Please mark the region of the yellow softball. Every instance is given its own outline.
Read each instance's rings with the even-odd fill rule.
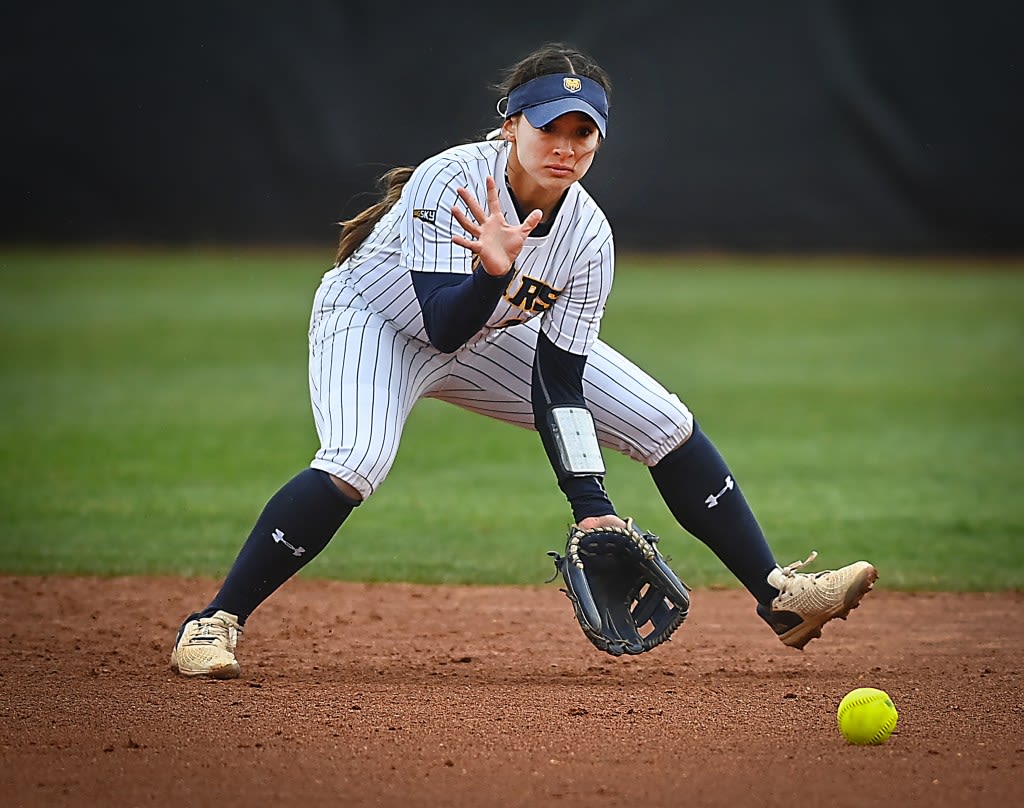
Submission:
[[[882,744],[889,738],[898,721],[898,713],[892,700],[886,692],[876,688],[862,687],[850,691],[840,702],[837,713],[839,731],[846,740],[852,744],[867,745]]]

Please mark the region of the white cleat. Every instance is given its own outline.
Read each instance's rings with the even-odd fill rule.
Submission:
[[[186,676],[205,676],[218,679],[237,678],[241,671],[234,654],[241,628],[236,616],[224,611],[218,611],[210,617],[198,617],[186,621],[180,630],[169,662],[173,671]]]
[[[758,605],[758,612],[773,629],[784,644],[801,650],[810,640],[820,637],[823,625],[834,618],[846,619],[849,612],[858,606],[864,595],[871,590],[878,577],[877,568],[865,561],[859,561],[836,570],[807,574],[796,571],[815,560],[817,553],[813,551],[807,560],[772,570],[768,576],[768,583],[779,591],[779,595],[772,601],[770,610]]]

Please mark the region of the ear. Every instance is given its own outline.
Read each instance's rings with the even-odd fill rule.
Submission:
[[[518,116],[504,120],[501,129],[501,138],[507,141],[514,142],[516,135],[518,119]]]

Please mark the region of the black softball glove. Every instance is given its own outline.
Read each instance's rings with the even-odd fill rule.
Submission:
[[[587,638],[598,648],[614,656],[643,653],[668,640],[687,617],[689,606],[688,588],[670,568],[656,547],[659,537],[647,532],[640,532],[629,518],[626,528],[608,527],[582,530],[573,524],[568,533],[565,556],[552,551],[548,553],[566,584],[564,591],[573,605],[575,616]]]

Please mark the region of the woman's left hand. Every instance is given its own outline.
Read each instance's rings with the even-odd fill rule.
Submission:
[[[616,515],[606,515],[597,517],[587,517],[580,521],[577,526],[581,530],[588,530],[603,527],[612,527],[627,528],[627,523]]]

